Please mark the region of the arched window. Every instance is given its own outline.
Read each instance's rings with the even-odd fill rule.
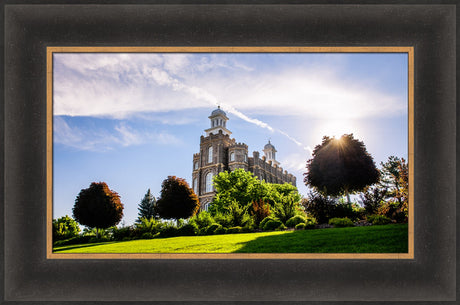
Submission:
[[[213,191],[213,187],[212,182],[213,175],[210,171],[206,176],[206,192],[211,192]]]
[[[234,161],[235,159],[235,154],[236,153],[232,152],[230,154],[230,161]]]
[[[196,195],[197,194],[198,196],[198,183],[197,178],[194,178],[193,181],[193,189]]]
[[[207,211],[208,211],[210,203],[206,203],[204,207],[204,210]]]
[[[247,154],[244,154],[244,162],[245,162],[249,161],[247,159]]]
[[[263,180],[264,178],[264,176],[262,172],[260,175],[260,180]]]
[[[212,163],[213,161],[213,148],[212,146],[208,148],[208,163]]]
[[[198,162],[196,162],[198,161],[194,162],[194,168],[195,170],[198,169]]]

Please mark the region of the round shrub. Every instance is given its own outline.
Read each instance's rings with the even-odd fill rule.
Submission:
[[[297,224],[304,223],[306,223],[306,218],[300,215],[297,215],[292,217],[286,221],[286,226],[290,228],[294,228]]]
[[[277,219],[271,216],[269,216],[265,218],[260,222],[259,227],[260,229],[264,229],[265,224],[269,221],[272,220],[277,220]]]
[[[215,232],[217,229],[223,227],[219,224],[215,223],[211,225],[207,227],[206,227],[205,231],[205,235],[211,235],[215,234]]]
[[[372,217],[370,216],[368,217],[368,221],[372,223],[374,225],[384,225],[392,222],[393,221],[389,218],[383,215],[372,215]]]
[[[332,225],[337,228],[338,227],[350,227],[354,226],[354,224],[350,219],[345,217],[346,218],[333,218],[329,220],[329,224]]]
[[[283,223],[279,220],[269,220],[264,224],[263,229],[263,230],[267,231],[271,231],[284,228],[284,229],[286,228]]]
[[[193,236],[197,234],[198,230],[198,226],[194,223],[189,223],[184,225],[178,229],[178,234],[181,236]]]
[[[160,233],[160,237],[173,237],[178,236],[179,231],[178,230],[177,228],[172,226],[168,226],[168,227],[163,228],[161,232]]]
[[[150,239],[154,238],[154,235],[153,234],[149,232],[146,232],[142,234],[140,238],[143,239]]]
[[[222,227],[217,227],[219,228],[215,229],[214,234],[226,234],[227,232],[227,228],[220,226]]]
[[[234,226],[236,227],[232,227],[228,228],[227,233],[230,234],[238,233],[242,233],[243,231],[242,227],[238,226]]]
[[[314,218],[307,218],[306,221],[305,226],[306,224],[305,229],[314,229],[316,227],[317,223],[316,219]]]
[[[306,224],[304,223],[299,223],[295,226],[295,230],[304,230],[306,228]]]

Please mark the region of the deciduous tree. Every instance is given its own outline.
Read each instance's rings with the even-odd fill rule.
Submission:
[[[104,182],[98,182],[100,183],[93,182],[88,189],[82,189],[76,199],[73,209],[73,216],[77,222],[90,228],[105,229],[115,225],[119,223],[123,216],[123,210],[124,206],[121,202],[120,197],[117,193],[109,189],[108,185]]]
[[[304,181],[307,186],[313,187],[325,195],[335,196],[346,195],[350,203],[349,194],[363,189],[367,186],[378,182],[379,178],[379,172],[376,167],[372,157],[367,151],[363,142],[355,139],[352,134],[345,134],[339,139],[327,137],[323,137],[322,143],[316,146],[312,155],[312,159],[307,161],[307,171],[305,175]]]
[[[188,218],[194,215],[198,212],[200,204],[197,196],[189,186],[185,179],[174,177],[176,176],[167,176],[169,177],[162,182],[162,187],[160,197],[157,202],[158,213],[161,218],[172,219]]]

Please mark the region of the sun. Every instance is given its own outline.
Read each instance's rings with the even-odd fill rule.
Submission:
[[[356,124],[354,124],[352,120],[344,119],[334,119],[332,120],[325,120],[316,126],[312,131],[312,135],[315,143],[321,143],[322,138],[325,136],[334,137],[338,139],[344,134],[357,133],[357,128]]]

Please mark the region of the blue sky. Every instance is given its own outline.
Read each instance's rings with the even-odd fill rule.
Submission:
[[[407,131],[407,54],[399,53],[191,53],[182,54],[139,53],[55,53],[53,58],[54,170],[53,218],[72,214],[72,208],[79,191],[94,182],[105,181],[113,191],[118,192],[125,207],[123,221],[128,226],[137,218],[137,208],[148,188],[158,197],[162,182],[169,174],[191,180],[193,153],[198,152],[200,137],[210,125],[208,117],[219,103],[229,118],[227,126],[236,140],[247,144],[251,156],[253,151],[261,151],[270,138],[278,151],[277,158],[282,167],[295,175],[300,193],[306,195],[308,190],[303,183],[306,162],[311,156],[311,150],[319,143],[324,135],[339,136],[348,132],[363,141],[377,165],[391,155],[407,158],[408,144]]]

